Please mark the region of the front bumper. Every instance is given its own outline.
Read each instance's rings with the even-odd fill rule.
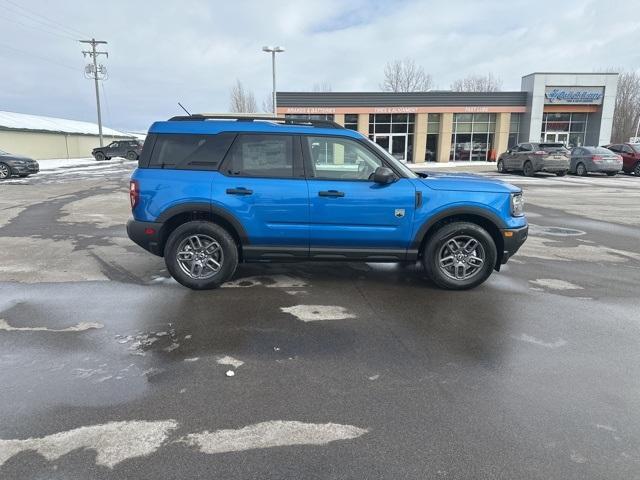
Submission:
[[[39,172],[39,164],[35,163],[34,164],[16,165],[15,164],[10,167],[14,175],[18,175],[35,174]]]
[[[146,250],[158,256],[163,256],[162,235],[162,231],[163,223],[148,222],[138,221],[134,219],[129,219],[126,225],[127,233],[130,239],[135,243]]]
[[[516,253],[526,240],[528,236],[528,224],[523,227],[512,229],[503,229],[501,230],[503,241],[503,252],[501,262],[503,265]]]

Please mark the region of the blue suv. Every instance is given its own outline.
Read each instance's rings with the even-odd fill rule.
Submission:
[[[479,285],[512,256],[527,238],[528,227],[523,212],[522,190],[506,183],[473,175],[415,173],[358,132],[343,128],[334,122],[255,117],[226,117],[191,114],[152,124],[129,187],[133,218],[126,224],[129,237],[142,248],[164,258],[170,274],[180,283],[192,289],[212,289],[231,278],[239,262],[272,261],[311,261],[421,262],[433,283],[446,289],[467,289]]]

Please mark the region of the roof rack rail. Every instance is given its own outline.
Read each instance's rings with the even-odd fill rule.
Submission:
[[[233,120],[241,122],[246,121],[250,122],[257,121],[266,121],[282,123],[288,125],[298,125],[341,129],[345,128],[341,125],[331,120],[322,120],[278,117],[254,115],[225,115],[195,114],[190,115],[182,115],[171,117],[168,121],[195,121],[218,120]]]

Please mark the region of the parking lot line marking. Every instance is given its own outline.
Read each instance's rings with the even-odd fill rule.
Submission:
[[[295,445],[324,445],[334,441],[354,439],[368,432],[369,430],[353,426],[331,423],[319,424],[277,420],[264,422],[237,429],[218,430],[213,432],[206,431],[187,435],[178,440],[192,447],[196,447],[203,453],[212,454]]]

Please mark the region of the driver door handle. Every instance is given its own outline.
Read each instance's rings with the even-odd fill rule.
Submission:
[[[319,191],[318,194],[321,197],[343,197],[345,196],[344,192],[342,192],[335,190],[329,190],[327,191]]]

